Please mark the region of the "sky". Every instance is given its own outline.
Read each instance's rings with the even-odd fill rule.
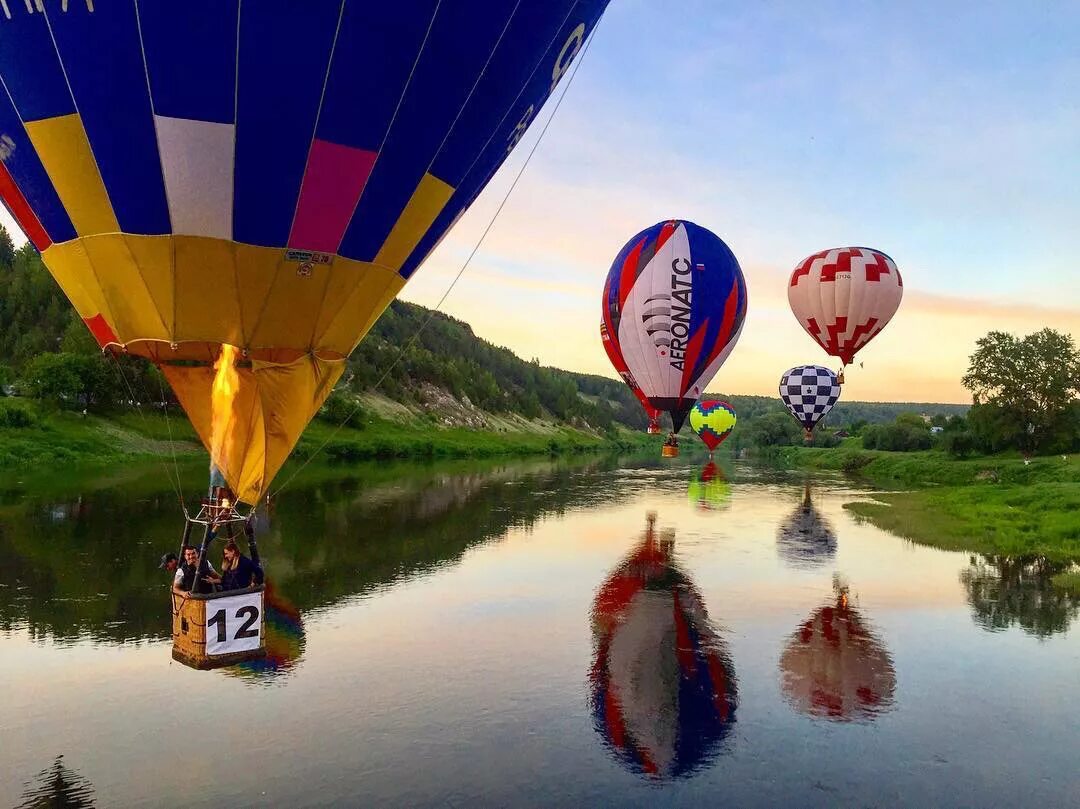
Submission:
[[[732,248],[746,275],[750,307],[741,340],[709,389],[729,394],[774,394],[782,371],[801,363],[836,364],[797,324],[786,303],[786,279],[800,259],[831,246],[868,245],[894,257],[904,278],[905,296],[895,319],[860,355],[845,384],[845,399],[970,402],[960,382],[978,338],[993,328],[1023,335],[1047,326],[1080,335],[1080,21],[1080,6],[1073,2],[768,2],[724,5],[710,0],[612,0],[552,122],[501,211],[496,213],[554,105],[551,100],[506,165],[403,291],[402,299],[436,306],[489,225],[479,249],[440,308],[470,323],[477,335],[547,365],[615,377],[598,334],[602,283],[618,250],[636,232],[667,217],[689,219],[712,230]],[[4,212],[0,219],[15,234],[17,229]]]

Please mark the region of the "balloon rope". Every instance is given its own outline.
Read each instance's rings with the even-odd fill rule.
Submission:
[[[108,351],[114,361],[115,365],[129,395],[131,402],[135,403],[135,408],[145,426],[149,427],[149,420],[142,410],[141,403],[126,375],[119,360],[113,351]],[[174,481],[168,462],[155,452],[164,468],[174,493],[177,497],[182,511],[187,517],[187,513],[177,468],[177,476]],[[170,445],[171,441],[171,427],[170,429]]]
[[[169,405],[164,388],[164,374],[159,379],[159,389],[168,432],[169,440],[170,452],[176,477],[177,485],[181,503],[184,502],[182,487],[181,477],[178,464],[175,444],[171,427],[171,420],[169,416]]]
[[[486,239],[537,150],[558,110],[566,96],[587,53],[599,24],[598,22],[582,47],[580,57],[576,60],[565,85],[550,114],[522,165],[474,247],[437,303],[407,342],[399,348],[398,354],[371,388],[376,389],[387,377],[418,339],[445,302]],[[344,427],[362,408],[362,403],[358,403],[354,409],[338,424],[330,434],[309,456],[272,494],[268,493],[267,498],[278,496],[326,447]]]

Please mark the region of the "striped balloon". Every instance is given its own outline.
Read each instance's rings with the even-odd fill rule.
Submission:
[[[789,303],[796,318],[809,335],[831,355],[837,357],[846,365],[851,363],[855,354],[883,329],[899,308],[903,292],[902,279],[894,261],[882,252],[864,247],[849,247],[824,250],[801,261],[792,273],[788,288]]]
[[[711,454],[732,432],[736,424],[737,419],[735,410],[730,404],[724,401],[709,399],[696,402],[689,414],[689,424],[694,433],[699,436],[708,448]]]
[[[675,431],[680,431],[688,412],[730,354],[739,338],[747,310],[747,292],[743,274],[732,251],[715,234],[691,222],[668,219],[640,232],[623,247],[611,267],[604,287],[602,312],[603,328],[624,361],[633,384],[639,387],[653,408],[670,413]]]
[[[522,0],[518,2],[411,0],[405,4],[356,0],[193,0],[182,2],[7,0],[0,12],[0,195],[100,344],[149,357],[161,366],[203,441],[210,446],[212,365],[227,344],[242,349],[236,409],[245,419],[234,432],[247,443],[229,459],[215,459],[240,499],[255,503],[341,374],[346,357],[514,148],[591,33],[608,0]]]

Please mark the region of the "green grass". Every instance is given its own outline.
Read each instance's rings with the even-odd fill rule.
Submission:
[[[855,502],[844,505],[853,513],[884,529],[923,544],[945,549],[1009,555],[1038,554],[1053,559],[1080,559],[1080,486],[1070,482],[1017,485],[990,485],[949,487],[874,495],[879,502]]]
[[[1051,578],[1051,583],[1057,588],[1074,597],[1080,598],[1080,571],[1066,571],[1057,574]]]
[[[764,456],[768,460],[793,467],[839,471],[866,478],[877,483],[895,486],[961,486],[977,484],[990,485],[997,483],[1022,484],[1066,482],[1080,483],[1080,457],[1071,456],[1065,461],[1059,455],[1033,458],[1027,466],[1018,454],[1005,454],[957,460],[938,450],[914,452],[891,452],[861,449],[846,442],[841,446],[833,449],[798,447],[776,448]]]
[[[13,475],[25,479],[75,467],[112,471],[141,459],[165,458],[170,464],[174,455],[182,462],[205,465],[205,453],[186,417],[174,415],[167,419],[160,412],[146,411],[84,416],[78,413],[45,407],[34,401],[8,402],[0,398],[0,407],[20,410],[19,427],[3,426],[11,420],[0,419],[0,481]],[[482,429],[441,428],[422,418],[401,422],[371,416],[361,429],[345,428],[336,431],[332,426],[316,420],[308,427],[293,453],[295,459],[304,460],[316,455],[331,461],[355,462],[364,460],[486,458],[513,456],[568,455],[602,451],[632,451],[652,445],[646,435],[624,430],[605,436],[565,427],[547,427],[543,432],[513,431],[496,432]]]

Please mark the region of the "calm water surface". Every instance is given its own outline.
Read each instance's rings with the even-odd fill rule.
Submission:
[[[0,804],[89,806],[588,805],[720,804],[1017,806],[1080,806],[1080,604],[1048,586],[1053,567],[1037,559],[989,559],[922,548],[854,520],[841,505],[866,495],[838,478],[787,477],[736,464],[704,478],[699,468],[596,460],[567,465],[543,463],[324,471],[284,494],[264,524],[261,548],[271,578],[265,662],[201,673],[170,660],[168,587],[156,561],[180,539],[175,501],[148,478],[84,488],[82,496],[28,496],[16,486],[0,492]]]

